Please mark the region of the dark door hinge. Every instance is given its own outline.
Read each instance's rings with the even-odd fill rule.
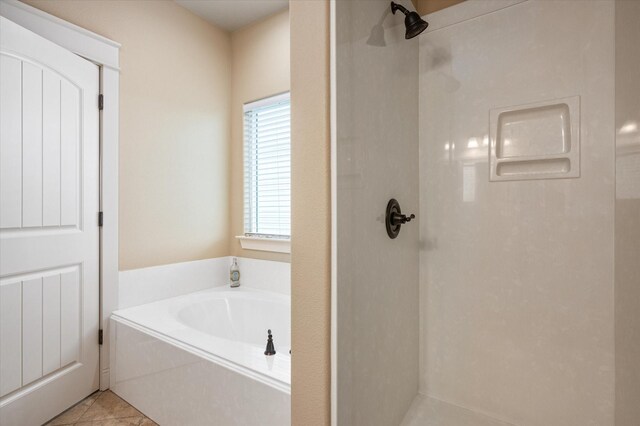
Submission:
[[[104,96],[103,94],[99,94],[98,103],[99,110],[103,110],[104,106]]]
[[[99,227],[102,227],[103,225],[103,216],[104,216],[102,211],[100,211],[98,215],[98,223]]]
[[[101,329],[99,330],[99,334],[98,341],[99,345],[102,345],[103,343],[103,330]]]

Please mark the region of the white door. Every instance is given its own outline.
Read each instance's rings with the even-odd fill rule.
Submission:
[[[98,325],[99,315],[99,237],[98,222],[99,166],[98,109],[99,71],[97,66],[0,16],[0,424],[25,426],[41,424],[96,390],[99,385]]]

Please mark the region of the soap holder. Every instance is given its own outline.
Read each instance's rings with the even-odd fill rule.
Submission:
[[[576,178],[580,176],[580,96],[571,97],[516,106],[492,109],[490,113],[490,181],[498,181],[567,178]]]

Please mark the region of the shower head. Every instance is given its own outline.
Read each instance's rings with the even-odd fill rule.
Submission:
[[[409,39],[413,38],[417,36],[421,33],[428,27],[428,23],[421,18],[417,12],[408,10],[403,6],[392,1],[391,4],[391,10],[394,15],[398,9],[405,14],[405,26],[406,28],[405,39]]]

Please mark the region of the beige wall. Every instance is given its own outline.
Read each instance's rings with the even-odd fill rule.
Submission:
[[[130,1],[24,0],[31,5],[121,43],[120,212],[120,270],[229,254],[230,243],[227,223],[229,216],[226,206],[229,188],[233,188],[232,211],[241,211],[241,180],[237,175],[241,162],[241,143],[233,143],[233,153],[228,152],[225,141],[229,134],[230,74],[231,45],[229,37],[172,2],[156,1]],[[329,2],[323,1],[292,1],[291,57],[293,191],[292,333],[294,353],[292,369],[292,417],[294,425],[328,425],[330,417],[330,150],[329,127]],[[249,100],[288,90],[287,83],[275,81],[242,89],[234,87],[233,109],[239,112],[237,99],[247,95]],[[246,40],[258,24],[230,36],[235,46],[261,42],[262,35]],[[241,232],[242,220],[240,214],[233,222],[233,236]],[[284,13],[273,17],[273,26],[287,18]],[[225,165],[230,157],[234,159],[232,172]],[[241,65],[240,58],[235,56],[232,64]],[[241,254],[233,240],[233,253]]]
[[[120,243],[119,264],[120,270],[227,255],[229,247],[228,220],[229,165],[228,160],[231,49],[230,36],[171,1],[130,1],[24,0],[28,4],[121,43],[119,200]]]
[[[231,126],[230,197],[231,224],[229,238],[231,255],[273,260],[289,261],[290,255],[286,254],[247,250],[243,250],[235,237],[244,234],[243,207],[243,104],[290,90],[290,47],[289,12],[286,10],[249,26],[233,32],[231,36],[232,56]]]
[[[292,163],[293,198],[292,211],[292,334],[292,425],[297,426],[329,425],[330,418],[330,204],[329,35],[329,2],[325,0],[319,1],[294,1],[290,2],[291,31]]]
[[[454,5],[460,3],[465,0],[412,0],[417,12],[422,16]]]

